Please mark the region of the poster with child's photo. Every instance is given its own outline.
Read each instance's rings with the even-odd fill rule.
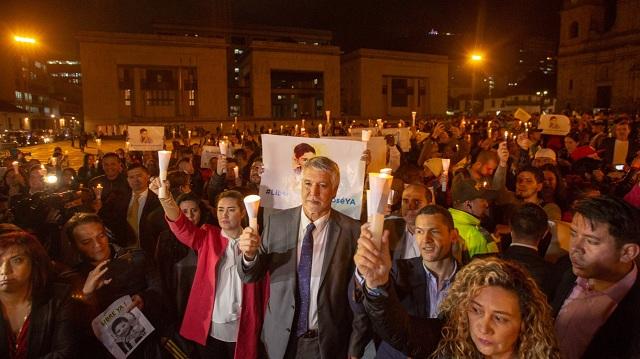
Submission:
[[[130,296],[124,296],[112,303],[108,308],[92,321],[92,327],[95,335],[116,359],[125,359],[142,343],[144,339],[154,331],[154,328],[146,318],[142,312],[136,307],[128,311],[132,301]]]
[[[128,126],[128,138],[127,140],[130,144],[130,150],[139,151],[154,151],[163,150],[164,138],[164,127],[160,126]]]

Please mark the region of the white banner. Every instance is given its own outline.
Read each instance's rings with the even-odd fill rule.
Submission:
[[[220,154],[220,148],[217,146],[212,146],[206,145],[202,147],[201,160],[201,168],[210,168],[210,164],[209,163],[211,158],[214,157],[218,157]]]
[[[130,150],[139,151],[154,151],[163,150],[164,140],[164,127],[160,126],[128,126],[128,138],[127,140],[130,144]]]
[[[285,209],[301,205],[301,181],[300,164],[302,158],[310,158],[314,156],[325,156],[336,162],[340,169],[340,183],[337,195],[331,207],[355,219],[360,219],[364,178],[365,163],[359,159],[366,148],[366,144],[358,141],[342,140],[323,138],[311,138],[271,135],[262,134],[264,172],[262,176],[260,189],[261,205],[266,208]]]

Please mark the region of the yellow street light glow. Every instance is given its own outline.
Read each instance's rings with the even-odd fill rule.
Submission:
[[[478,62],[482,61],[483,57],[481,54],[479,54],[475,53],[471,55],[470,60],[474,62]]]
[[[28,37],[20,36],[16,36],[18,35],[14,36],[14,41],[22,43],[26,43],[35,44],[37,39]]]

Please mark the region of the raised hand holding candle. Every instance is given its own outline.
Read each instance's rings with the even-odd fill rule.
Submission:
[[[98,183],[94,190],[95,195],[97,199],[101,199],[102,189],[103,191],[103,186],[99,183]]]
[[[447,188],[448,178],[448,172],[450,165],[450,159],[444,158],[442,160],[442,164],[443,170],[441,178],[441,187],[443,192],[446,192]]]
[[[247,213],[249,220],[249,225],[257,234],[258,230],[258,224],[257,217],[261,198],[257,195],[249,195],[244,198],[244,202]]]
[[[159,170],[160,186],[158,194],[158,197],[162,199],[164,198],[168,198],[168,193],[167,188],[164,183],[167,178],[169,164],[171,157],[171,151],[161,150],[163,151],[158,151],[158,164]]]

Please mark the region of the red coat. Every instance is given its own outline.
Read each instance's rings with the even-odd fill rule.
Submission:
[[[205,346],[209,335],[214,305],[217,272],[216,266],[228,243],[228,239],[221,236],[221,228],[205,224],[201,227],[197,227],[187,219],[185,215],[181,213],[179,218],[174,222],[166,218],[171,230],[179,241],[196,251],[198,255],[196,271],[180,331],[181,336]],[[235,354],[235,358],[249,359],[258,357],[258,347],[264,314],[268,296],[268,279],[259,282],[242,284],[242,300]]]

